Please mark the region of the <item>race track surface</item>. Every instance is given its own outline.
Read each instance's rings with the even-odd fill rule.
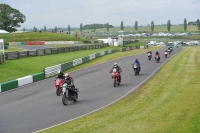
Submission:
[[[76,87],[79,88],[79,99],[77,103],[72,102],[70,105],[64,106],[61,101],[61,96],[56,96],[56,90],[53,83],[54,78],[52,78],[28,85],[12,91],[0,94],[0,133],[29,133],[37,131],[75,118],[100,108],[120,98],[132,90],[146,79],[167,60],[175,54],[181,51],[183,49],[174,47],[172,53],[167,57],[169,58],[164,58],[164,51],[165,47],[159,50],[161,55],[161,59],[159,63],[156,63],[154,59],[155,51],[153,51],[153,57],[151,61],[148,61],[146,53],[139,54],[120,58],[93,66],[72,72],[71,75],[74,79]],[[109,72],[115,62],[122,68],[122,83],[120,86],[114,87],[113,86],[110,74]],[[132,68],[132,64],[136,58],[140,61],[141,65],[141,72],[139,76],[135,76]]]

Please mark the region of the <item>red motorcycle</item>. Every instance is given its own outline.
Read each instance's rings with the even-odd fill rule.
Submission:
[[[151,53],[148,53],[147,55],[149,60],[151,60],[152,56]]]
[[[120,75],[116,68],[112,68],[114,69],[110,72],[111,74],[111,79],[112,77],[114,87],[116,87],[116,85],[120,85],[120,80],[119,82],[120,76]]]
[[[57,96],[60,96],[62,93],[62,85],[64,81],[64,79],[56,78],[58,79],[54,80],[54,85],[56,88],[56,92]]]
[[[166,52],[164,53],[165,57],[166,58],[167,58],[168,52]]]

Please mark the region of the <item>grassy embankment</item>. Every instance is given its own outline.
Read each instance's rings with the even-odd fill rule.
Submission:
[[[23,33],[16,33],[4,34],[0,34],[0,38],[5,40],[3,41],[6,42],[18,42],[35,41],[82,41],[82,39],[77,39],[74,35],[70,35],[62,33],[58,33],[44,32],[41,33],[37,32],[27,32]]]
[[[200,47],[186,47],[181,53],[177,55],[171,60],[163,66],[155,76],[146,83],[139,89],[125,98],[110,106],[104,109],[97,112],[62,125],[56,127],[42,132],[43,133],[66,133],[70,132],[83,133],[101,133],[105,132],[136,133],[173,133],[171,132],[180,133],[196,133],[200,132],[200,96],[199,98],[200,90],[199,88],[200,84]]]

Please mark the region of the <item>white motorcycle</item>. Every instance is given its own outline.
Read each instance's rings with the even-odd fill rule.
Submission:
[[[62,91],[63,93],[62,98],[62,102],[66,107],[67,103],[68,105],[70,101],[71,103],[72,101],[77,102],[78,100],[78,90],[76,87],[74,91],[73,88],[73,87],[69,85],[66,84],[68,83],[64,83],[62,86]]]

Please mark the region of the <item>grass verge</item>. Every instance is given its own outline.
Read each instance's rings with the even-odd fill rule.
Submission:
[[[175,56],[172,60],[165,64],[153,78],[147,82],[139,89],[125,98],[110,106],[104,109],[97,112],[62,125],[40,132],[43,133],[92,133],[116,132],[129,133],[139,133],[143,132],[148,133],[173,133],[171,132],[180,133],[195,133],[200,132],[200,96],[199,98],[200,91],[199,87],[200,85],[200,81],[199,77],[200,73],[200,47],[187,47],[179,54]]]

